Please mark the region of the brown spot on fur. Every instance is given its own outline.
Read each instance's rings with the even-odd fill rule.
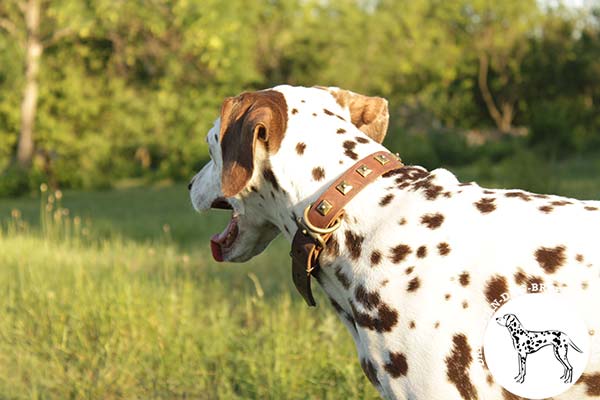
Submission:
[[[468,303],[467,301],[463,301],[462,304],[462,308],[464,309],[468,308]]]
[[[470,277],[469,273],[465,271],[459,275],[459,283],[464,287],[468,286],[470,282]]]
[[[334,113],[327,109],[323,109],[323,110],[326,115],[333,116],[334,114]]]
[[[405,376],[407,374],[408,368],[407,360],[405,355],[401,353],[397,353],[389,353],[389,362],[384,365],[385,370],[394,378],[397,378],[401,376]]]
[[[339,244],[335,237],[332,236],[328,241],[326,245],[325,252],[326,255],[332,257],[338,257],[339,255]]]
[[[335,276],[345,289],[349,289],[350,285],[351,284],[350,279],[342,270],[341,266],[337,266],[335,270]]]
[[[306,148],[306,144],[302,142],[299,142],[296,146],[296,150],[297,154],[302,155],[303,155]]]
[[[403,261],[412,251],[410,247],[404,244],[401,244],[392,248],[391,249],[391,255],[390,257],[393,263],[399,263]]]
[[[426,199],[429,200],[435,200],[440,195],[443,190],[444,189],[440,186],[436,185],[432,185],[425,190]]]
[[[415,191],[419,190],[423,190],[426,200],[435,200],[443,192],[443,188],[438,185],[434,185],[432,182],[435,176],[431,175],[427,175],[425,178],[419,179],[415,181],[412,185],[412,190]]]
[[[525,201],[531,201],[531,196],[524,192],[516,191],[510,191],[512,192],[507,192],[505,193],[505,197],[512,198],[519,198]]]
[[[293,114],[297,114],[298,112],[299,111],[295,108],[293,108],[291,112]]]
[[[445,360],[446,366],[446,375],[449,381],[454,384],[459,393],[464,400],[477,400],[478,396],[476,388],[472,384],[469,374],[469,369],[472,361],[471,348],[465,335],[463,333],[454,335],[452,340],[453,344],[452,350]]]
[[[381,205],[382,207],[387,205],[393,200],[394,196],[393,194],[388,194],[382,198],[379,203],[380,207]]]
[[[451,297],[451,295],[447,293],[448,294],[445,294],[444,298],[446,299],[444,300],[449,300]]]
[[[321,167],[314,167],[312,171],[312,176],[315,181],[320,181],[324,179],[325,177],[325,170]]]
[[[405,225],[407,222],[406,218],[402,218],[399,222],[399,225]]]
[[[358,136],[354,139],[359,143],[360,143],[364,144],[369,143],[369,140],[363,137]]]
[[[356,146],[356,142],[355,142],[351,140],[347,140],[343,142],[343,145],[344,149],[351,150],[353,150]]]
[[[487,281],[484,292],[487,301],[491,304],[500,299],[502,294],[508,292],[508,288],[506,278],[500,275],[495,275]]]
[[[449,245],[447,244],[449,243],[441,242],[443,243],[439,243],[437,246],[438,251],[441,256],[445,256],[449,254],[451,250]]]
[[[349,251],[351,259],[356,260],[360,257],[362,249],[362,244],[364,240],[364,236],[359,235],[351,231],[347,230],[345,233],[345,244]]]
[[[502,389],[502,395],[504,399],[505,400],[528,400],[512,393],[503,388]]]
[[[565,246],[560,245],[553,248],[542,247],[536,250],[535,257],[539,264],[544,269],[546,273],[551,274],[555,272],[560,267],[565,263],[566,257],[564,253],[566,249]]]
[[[423,245],[424,246],[420,246],[417,250],[416,255],[418,258],[423,258],[427,256],[427,247]]]
[[[344,154],[350,158],[354,160],[358,160],[358,154],[353,151],[356,145],[356,142],[348,140],[343,142],[343,146],[345,150]]]
[[[366,359],[361,359],[361,367],[363,371],[373,386],[378,387],[380,386],[380,383],[377,377],[377,373],[376,369],[374,365],[370,360]]]
[[[538,210],[547,214],[551,213],[553,211],[553,207],[546,205],[538,207]]]
[[[378,251],[376,250],[371,253],[370,259],[372,266],[375,266],[379,264],[381,260],[381,253]]]
[[[495,198],[483,198],[478,201],[479,202],[473,203],[482,214],[486,214],[496,210],[496,205],[494,204]]]
[[[589,283],[585,281],[581,283],[582,290],[583,288],[584,290],[587,289],[589,284],[587,284]]]
[[[355,296],[357,301],[364,306],[365,309],[370,310],[378,306],[381,302],[381,298],[377,292],[368,292],[365,287],[361,284],[356,287],[355,292]]]
[[[271,168],[265,168],[262,173],[264,178],[271,184],[277,192],[280,188],[279,184]]]
[[[583,255],[579,254],[577,254],[575,258],[576,260],[577,261],[581,263],[585,260],[584,259]]]
[[[346,133],[346,130],[342,128],[338,128],[340,129],[337,129],[336,133],[338,134],[342,134]]]
[[[440,324],[439,320],[438,322],[437,320],[435,324],[434,323],[434,328],[437,329],[439,328]]]
[[[570,205],[574,203],[567,201],[563,200],[561,201],[552,201],[550,204],[554,206],[561,206]]]
[[[408,284],[407,289],[408,292],[415,292],[420,286],[420,281],[418,277],[414,277]]]
[[[538,287],[544,283],[544,280],[540,277],[526,274],[520,267],[514,275],[515,284],[519,285],[523,285],[523,284],[527,285],[528,290],[535,286]]]
[[[353,302],[350,300],[350,305],[357,324],[368,329],[374,330],[378,332],[389,332],[397,324],[398,318],[398,312],[390,308],[387,304],[381,303],[377,309],[376,317],[373,317],[367,313],[363,313],[357,310]]]
[[[414,266],[410,266],[412,267],[409,267],[405,269],[405,273],[406,275],[410,275],[413,271],[414,270]]]
[[[410,320],[409,327],[411,329],[415,329],[416,325],[415,321],[413,319],[411,322]]]
[[[487,374],[486,378],[486,382],[487,382],[489,386],[493,386],[494,382],[494,380],[491,374]]]
[[[585,206],[584,209],[588,211],[597,211],[598,209],[597,207],[587,206]]]
[[[444,217],[443,215],[439,213],[434,213],[436,214],[427,214],[422,216],[421,219],[421,224],[425,225],[430,229],[435,229],[441,226],[444,221]]]

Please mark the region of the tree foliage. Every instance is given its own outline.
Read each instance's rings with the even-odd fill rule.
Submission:
[[[203,136],[217,115],[221,101],[226,96],[283,83],[306,85],[333,85],[389,98],[392,109],[393,129],[460,132],[471,129],[493,129],[507,134],[523,127],[531,132],[529,143],[533,146],[576,150],[600,145],[600,16],[591,12],[576,12],[564,7],[543,10],[535,0],[492,2],[485,0],[440,1],[436,0],[344,0],[340,1],[270,0],[251,2],[239,0],[154,0],[139,2],[105,0],[66,0],[54,1],[40,0],[40,39],[43,44],[38,81],[39,88],[33,138],[35,150],[31,169],[25,173],[31,187],[48,178],[53,184],[75,187],[102,187],[122,177],[187,179],[208,155]],[[0,5],[0,170],[11,171],[22,129],[21,110],[25,84],[27,31],[24,15],[25,0],[4,0]]]

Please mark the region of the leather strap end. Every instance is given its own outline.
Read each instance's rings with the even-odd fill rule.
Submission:
[[[308,306],[315,307],[316,303],[313,296],[310,283],[310,275],[305,272],[306,266],[299,265],[295,260],[293,260],[292,271],[292,275],[293,281],[297,290],[301,294]]]
[[[292,276],[295,287],[302,296],[308,305],[312,307],[317,306],[313,296],[311,288],[310,275],[307,271],[314,253],[316,246],[315,244],[311,242],[310,238],[304,235],[296,235],[293,242],[292,251],[290,255],[292,259]]]

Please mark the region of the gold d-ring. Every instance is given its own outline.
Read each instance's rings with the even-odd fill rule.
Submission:
[[[318,234],[328,234],[333,232],[338,229],[341,224],[341,218],[338,217],[333,226],[326,228],[320,228],[313,225],[310,221],[308,217],[309,211],[313,204],[309,204],[305,209],[303,215],[303,224],[311,231]]]

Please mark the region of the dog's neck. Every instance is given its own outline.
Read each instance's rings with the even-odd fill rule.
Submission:
[[[340,176],[359,160],[371,154],[385,149],[381,144],[374,142],[357,129],[346,136],[337,138],[337,143],[328,144],[324,143],[306,143],[299,140],[285,140],[279,153],[263,163],[261,174],[261,179],[269,184],[260,186],[259,193],[262,199],[266,199],[267,203],[263,208],[270,222],[280,230],[287,240],[291,242],[297,229],[296,219],[302,216],[305,208],[312,203]],[[338,154],[325,158],[317,157],[318,152],[314,148],[320,146],[335,149],[339,147]],[[301,156],[297,148],[298,143],[307,147]],[[291,162],[290,158],[284,154],[299,158],[299,163]],[[347,205],[347,210],[357,207],[351,203]],[[362,143],[358,142],[356,138],[361,138]],[[308,150],[313,147],[312,151]]]

